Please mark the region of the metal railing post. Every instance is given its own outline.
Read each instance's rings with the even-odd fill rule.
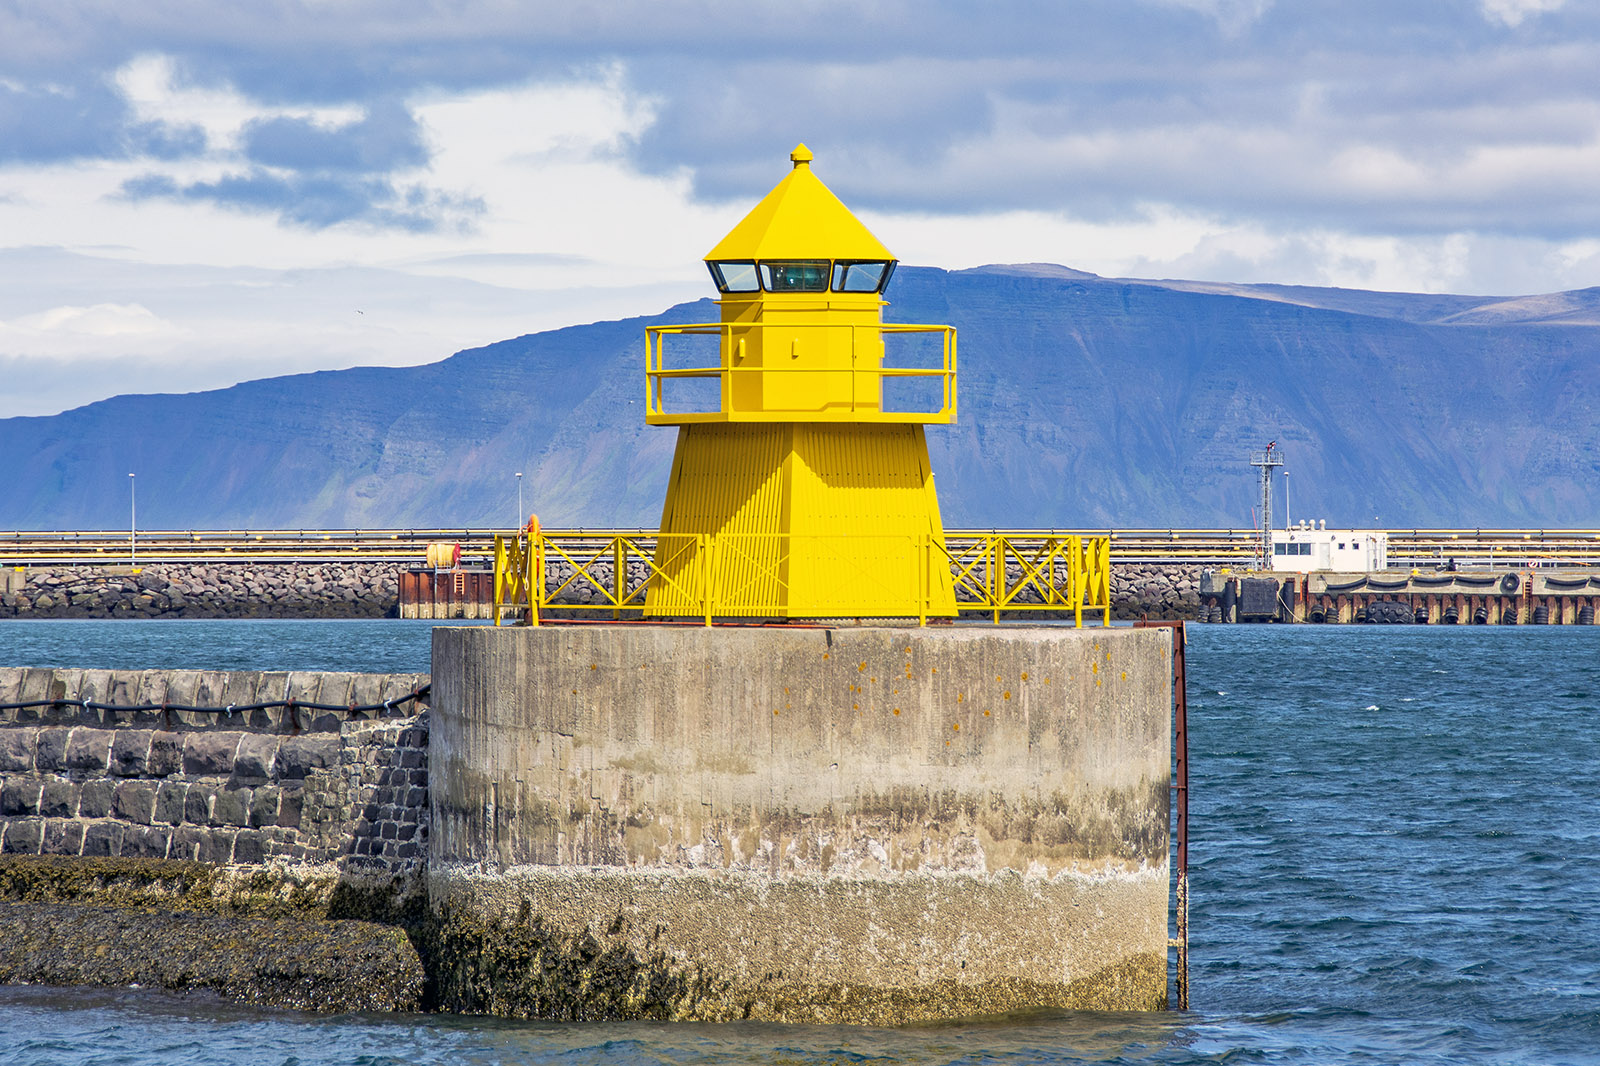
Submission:
[[[505,550],[502,536],[496,533],[493,544],[492,613],[493,625],[497,627],[501,625],[501,611],[503,600],[502,584],[505,568]]]
[[[992,534],[989,568],[990,603],[993,609],[993,623],[998,624],[1000,617],[1000,606],[1005,585],[1004,572],[1004,537]]]
[[[621,607],[623,592],[626,586],[626,561],[624,540],[621,536],[613,537],[613,600],[616,605],[613,610],[613,621],[620,621],[622,616]]]
[[[926,627],[931,590],[930,585],[930,569],[932,564],[931,551],[931,535],[921,535],[921,564],[918,568],[917,586],[919,591],[918,600],[919,614],[918,619],[919,627]]]
[[[536,534],[531,532],[526,534],[527,550],[524,555],[523,570],[528,606],[526,625],[539,626],[544,603],[545,582],[544,577],[544,550],[543,535],[542,531]]]
[[[1081,538],[1072,536],[1069,540],[1069,550],[1074,566],[1073,584],[1074,588],[1073,603],[1075,628],[1082,628],[1084,603],[1089,591],[1089,578],[1087,562]]]
[[[1102,601],[1104,605],[1104,626],[1110,627],[1112,623],[1112,610],[1110,596],[1111,562],[1109,542],[1108,538],[1094,538],[1100,554],[1099,564]]]
[[[716,568],[711,556],[717,545],[717,538],[706,534],[696,534],[700,546],[699,554],[701,561],[705,624],[708,628],[712,625],[715,596],[712,585]]]

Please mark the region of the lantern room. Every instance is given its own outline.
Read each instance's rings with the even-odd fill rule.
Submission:
[[[897,266],[893,255],[811,171],[812,153],[802,144],[791,153],[792,171],[704,258],[720,297],[720,323],[648,329],[648,422],[655,425],[726,421],[867,421],[949,423],[955,412],[955,332],[947,326],[883,324],[884,294]],[[884,334],[929,333],[943,335],[937,366],[886,368]],[[895,378],[933,379],[937,402],[917,410],[886,410],[883,381]],[[667,390],[676,379],[718,379],[717,410],[674,410]],[[676,350],[688,347],[678,337],[698,334],[718,337],[716,366],[673,358]]]

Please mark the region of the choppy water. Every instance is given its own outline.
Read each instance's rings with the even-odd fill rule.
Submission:
[[[310,1017],[131,990],[0,989],[0,1062],[81,1065],[107,1063],[351,1064],[624,1063],[1585,1063],[1600,1062],[1600,749],[1600,628],[1190,627],[1193,1012],[1146,1016],[1061,1013],[896,1030],[756,1025],[536,1024],[419,1016]],[[155,622],[0,623],[0,664],[425,670],[428,622]]]

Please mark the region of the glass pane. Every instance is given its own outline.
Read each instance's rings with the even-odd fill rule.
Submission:
[[[759,289],[754,262],[713,262],[708,264],[719,289],[724,292],[753,292]]]
[[[822,292],[827,290],[829,278],[830,264],[828,260],[806,260],[802,261],[774,261],[760,263],[762,286],[769,292]]]
[[[834,280],[835,291],[854,292],[877,292],[885,284],[892,269],[892,263],[885,261],[842,263],[835,269]]]

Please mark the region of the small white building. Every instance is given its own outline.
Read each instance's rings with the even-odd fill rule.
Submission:
[[[1271,531],[1272,553],[1271,570],[1303,573],[1313,571],[1359,572],[1381,571],[1387,568],[1387,532],[1380,530],[1327,529],[1325,522],[1308,524],[1303,519],[1298,526]]]

